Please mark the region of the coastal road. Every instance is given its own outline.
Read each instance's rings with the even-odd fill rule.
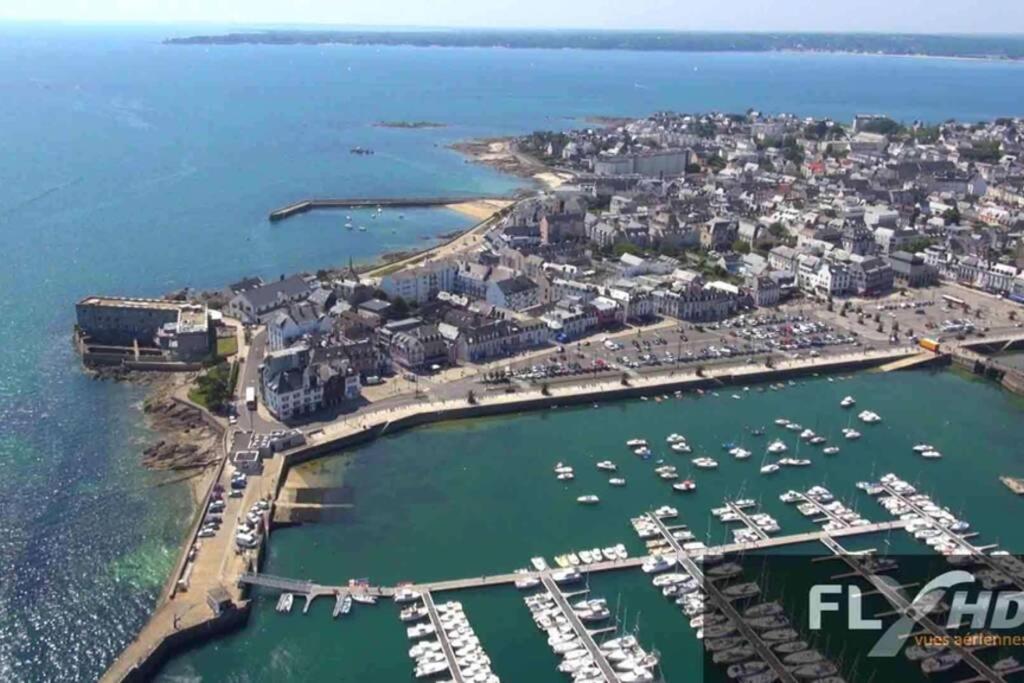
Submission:
[[[265,409],[249,410],[244,403],[245,388],[250,386],[258,388],[259,380],[259,367],[266,353],[267,335],[265,328],[261,328],[252,334],[247,355],[240,371],[239,394],[237,404],[239,416],[238,428],[245,430],[265,433],[282,428],[280,424],[265,413]]]

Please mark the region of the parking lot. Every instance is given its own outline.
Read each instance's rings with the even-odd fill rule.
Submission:
[[[934,338],[976,337],[991,333],[1021,328],[1024,315],[1020,314],[1021,306],[1011,301],[956,285],[945,284],[935,287],[899,292],[877,299],[851,299],[845,302],[834,302],[832,311],[820,310],[815,314],[836,326],[858,332],[862,337],[884,342],[893,334],[894,325],[901,339],[929,337]],[[847,315],[841,315],[845,303]],[[878,331],[879,323],[883,329]]]
[[[617,335],[600,335],[562,345],[543,355],[524,360],[511,360],[500,373],[514,381],[531,383],[555,381],[581,376],[602,376],[625,373],[630,375],[668,371],[680,367],[703,366],[736,359],[754,362],[772,357],[791,359],[818,356],[837,349],[847,351],[862,345],[859,335],[823,322],[810,314],[793,313],[767,315],[747,314],[716,323],[702,325],[678,321],[655,329],[640,329]]]

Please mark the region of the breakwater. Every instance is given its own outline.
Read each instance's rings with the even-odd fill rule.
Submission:
[[[301,200],[270,212],[267,218],[273,223],[315,209],[350,209],[386,207],[391,208],[424,208],[437,207],[475,201],[498,200],[506,200],[511,198],[500,196],[445,196],[440,197],[403,197],[381,198],[314,198]]]

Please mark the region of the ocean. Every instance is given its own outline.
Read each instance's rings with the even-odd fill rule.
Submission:
[[[195,28],[1,24],[0,31],[0,235],[8,260],[0,277],[0,558],[0,680],[88,681],[97,678],[144,621],[174,558],[188,516],[188,491],[140,468],[140,448],[149,438],[138,410],[145,388],[92,380],[82,373],[69,341],[75,300],[91,293],[152,297],[183,286],[216,287],[253,273],[263,276],[371,260],[385,252],[419,247],[472,221],[445,210],[407,212],[404,221],[386,217],[363,233],[344,231],[339,213],[316,212],[271,225],[266,212],[301,197],[323,195],[494,194],[520,188],[523,182],[466,162],[446,146],[459,139],[583,125],[588,116],[639,115],[658,110],[766,110],[849,119],[856,112],[882,112],[902,120],[981,119],[1023,113],[1024,64],[839,55],[661,53],[352,47],[162,46],[165,36],[193,34]],[[446,128],[405,130],[373,127],[380,120],[432,120]],[[371,158],[348,154],[353,145],[374,148]]]

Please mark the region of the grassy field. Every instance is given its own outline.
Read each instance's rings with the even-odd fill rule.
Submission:
[[[226,358],[237,354],[238,350],[238,345],[237,338],[234,336],[228,337],[218,338],[216,350],[218,358]]]

